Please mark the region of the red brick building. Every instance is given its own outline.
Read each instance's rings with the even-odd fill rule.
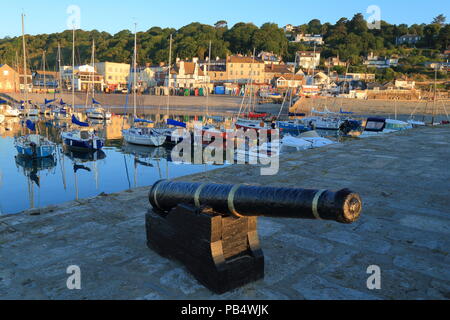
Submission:
[[[19,79],[19,75],[16,71],[6,64],[0,64],[0,92],[7,93],[18,92],[20,89]]]

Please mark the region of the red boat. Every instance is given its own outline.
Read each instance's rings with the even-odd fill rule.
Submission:
[[[247,115],[248,118],[259,119],[265,118],[271,115],[268,113],[263,113],[249,112]]]

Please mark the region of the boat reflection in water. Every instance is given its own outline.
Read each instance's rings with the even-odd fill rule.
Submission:
[[[139,166],[156,168],[159,175],[159,179],[164,179],[169,176],[168,161],[166,161],[166,166],[165,168],[166,176],[164,176],[161,161],[167,159],[167,154],[171,154],[166,148],[162,147],[152,147],[136,145],[128,143],[124,143],[121,148],[121,151],[124,155],[124,159],[125,167],[129,188],[136,187],[138,186],[138,180]],[[128,163],[125,155],[132,155],[134,159],[134,168],[133,187],[131,184]]]
[[[106,158],[106,153],[101,150],[96,150],[91,152],[87,152],[77,151],[72,149],[65,146],[63,149],[64,155],[70,159],[73,163],[73,167],[75,188],[75,199],[79,201],[78,172],[81,170],[93,173],[97,191],[99,188],[99,172],[97,162]],[[66,189],[65,180],[65,172],[63,172],[64,185]],[[64,163],[62,168],[65,168]],[[62,159],[64,162],[64,156]]]
[[[41,187],[42,177],[43,172],[48,176],[54,174],[56,169],[57,161],[54,156],[47,157],[43,158],[29,158],[18,155],[15,158],[16,165],[18,169],[20,169],[27,178],[29,199],[31,209],[35,208],[35,197],[34,193],[35,189],[35,185],[38,189]],[[40,198],[40,192],[39,195]]]

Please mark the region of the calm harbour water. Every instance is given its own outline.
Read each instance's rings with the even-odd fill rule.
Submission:
[[[113,193],[137,187],[151,186],[155,182],[161,179],[174,178],[218,168],[221,166],[203,165],[176,164],[171,161],[170,153],[171,149],[164,147],[154,148],[129,145],[122,139],[121,130],[126,122],[121,116],[113,116],[111,123],[92,123],[101,136],[106,138],[106,146],[102,151],[90,154],[69,151],[61,147],[60,131],[66,126],[73,127],[69,122],[58,122],[42,119],[37,122],[40,134],[47,137],[58,144],[58,151],[55,157],[32,161],[18,157],[14,144],[14,137],[27,134],[28,130],[24,127],[22,119],[15,118],[7,119],[0,126],[0,215],[16,213],[32,208],[39,208],[74,200],[93,197],[103,193]],[[195,120],[182,117],[178,120]]]

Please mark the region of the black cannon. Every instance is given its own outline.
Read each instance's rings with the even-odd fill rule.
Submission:
[[[242,185],[229,185],[177,182],[162,180],[153,185],[148,198],[154,210],[149,210],[146,216],[146,225],[148,246],[164,256],[172,257],[182,262],[195,277],[208,288],[217,293],[223,293],[264,277],[264,256],[260,247],[257,229],[257,217],[291,218],[329,220],[347,224],[355,221],[359,218],[362,208],[362,201],[358,194],[346,189],[335,192],[324,190],[311,190],[296,188],[282,188]]]

